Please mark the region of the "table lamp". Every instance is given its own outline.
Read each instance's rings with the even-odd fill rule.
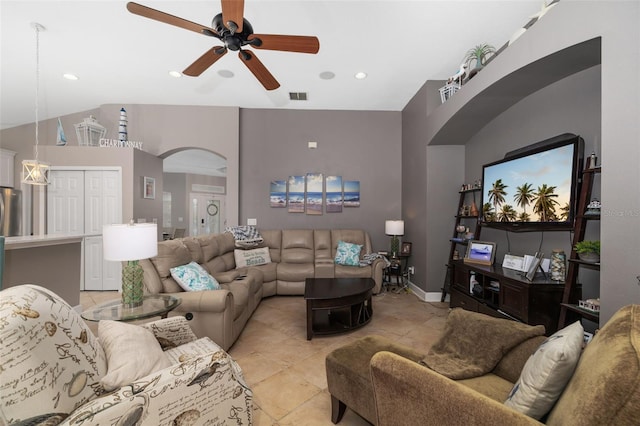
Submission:
[[[391,242],[391,248],[392,258],[397,258],[399,250],[399,240],[398,236],[404,235],[404,220],[385,220],[385,235],[392,235]]]
[[[132,220],[130,224],[123,224],[103,225],[103,256],[106,261],[128,261],[122,270],[122,302],[124,306],[129,308],[142,305],[144,291],[142,282],[143,271],[139,264],[138,260],[150,258],[157,255],[157,223],[142,223],[134,224]]]

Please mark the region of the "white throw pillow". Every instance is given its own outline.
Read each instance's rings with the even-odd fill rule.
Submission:
[[[243,250],[235,249],[234,253],[236,268],[240,268],[250,266],[264,265],[265,264],[271,263],[270,253],[268,247],[261,248],[249,250]]]
[[[558,331],[544,341],[527,361],[518,380],[511,391],[504,404],[537,420],[550,411],[571,378],[576,367],[582,350],[583,336],[584,331],[580,322],[576,322]]]
[[[216,290],[220,289],[220,286],[216,279],[209,274],[205,269],[196,262],[193,261],[188,264],[175,267],[170,269],[171,275],[178,284],[186,291],[193,291]]]
[[[99,382],[107,392],[131,383],[147,375],[171,366],[170,362],[163,352],[158,342],[151,331],[142,327],[126,323],[108,320],[100,320],[98,327],[99,340],[104,350],[107,360],[107,373]]]

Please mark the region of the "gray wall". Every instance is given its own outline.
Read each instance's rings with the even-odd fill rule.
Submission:
[[[473,136],[466,157],[468,180],[478,177],[480,172],[473,164],[483,164],[482,158],[491,156],[492,150],[498,159],[507,147],[507,138],[495,145],[488,133],[493,125],[495,134],[516,133],[524,130],[532,136],[540,135],[546,137],[569,130],[570,124],[580,124],[574,132],[586,134],[585,140],[592,146],[601,146],[600,158],[603,165],[601,180],[601,199],[603,206],[601,222],[602,266],[599,274],[601,306],[600,325],[604,324],[619,308],[627,304],[640,302],[639,275],[637,248],[640,244],[639,222],[640,214],[640,143],[640,81],[637,77],[640,73],[640,26],[640,3],[627,1],[564,1],[559,3],[489,65],[473,82],[484,81],[485,85],[474,84],[472,88],[479,94],[485,87],[530,63],[566,48],[598,37],[601,43],[601,71],[587,70],[582,74],[557,83],[554,88],[560,92],[556,94],[544,89],[531,95],[512,107],[514,111],[506,111]],[[531,241],[521,243],[519,235],[510,249],[527,251]],[[601,76],[601,86],[589,86],[587,82],[597,71]],[[545,248],[569,242],[557,240],[544,242]],[[557,99],[564,89],[571,91],[569,100]],[[593,114],[594,108],[600,108],[600,114],[582,117],[577,116],[586,111]],[[556,115],[538,109],[541,105],[554,111]],[[575,90],[585,90],[591,97],[586,98]],[[430,135],[437,132],[439,128],[429,128]],[[514,146],[527,144],[522,142],[512,142]],[[562,103],[564,108],[555,107],[556,102]],[[518,88],[513,88],[514,96],[518,96]],[[458,144],[467,144],[468,140],[460,140]],[[501,129],[494,123],[502,121]],[[596,133],[599,125],[602,132]]]
[[[402,190],[401,179],[401,112],[318,111],[294,110],[240,110],[240,167],[241,171],[240,188],[240,223],[246,223],[247,218],[257,218],[258,228],[362,228],[370,233],[374,250],[389,250],[389,239],[384,233],[384,220],[400,218]],[[269,207],[270,181],[275,180],[285,180],[291,175],[303,175],[309,172],[343,176],[343,180],[359,180],[361,188],[361,208],[344,208],[342,213],[325,213],[321,216],[312,216],[300,213],[289,213],[286,209]],[[308,141],[317,141],[318,149],[308,149]]]
[[[163,201],[162,197],[163,187],[163,180],[162,159],[146,152],[137,149],[133,149],[134,159],[133,188],[133,195],[134,215],[133,219],[137,222],[144,221],[150,223],[157,223],[158,238],[161,240],[162,236],[162,209]],[[150,177],[155,179],[155,197],[152,199],[144,198],[144,188],[143,183],[144,177]],[[123,222],[127,221],[131,218],[123,217]]]
[[[585,141],[585,157],[594,151],[600,156],[601,110],[600,82],[601,78],[601,66],[596,66],[555,83],[529,96],[506,111],[486,126],[471,139],[466,147],[467,164],[466,169],[467,180],[476,180],[481,178],[483,164],[501,159],[506,152],[567,132],[580,135]],[[534,254],[540,247],[546,258],[550,256],[552,249],[561,248],[568,254],[571,249],[572,234],[568,231],[513,233],[483,227],[480,239],[497,243],[496,263],[501,263],[506,252],[520,256],[527,254]],[[583,283],[583,296],[592,297],[599,297],[599,274],[585,268],[581,268],[579,281]],[[600,221],[589,221],[585,239],[600,239]],[[600,199],[599,176],[594,189],[593,197]]]
[[[601,67],[597,66],[562,80],[529,96],[506,111],[486,126],[469,141],[466,147],[467,164],[466,169],[467,180],[481,179],[482,165],[502,158],[506,152],[567,132],[580,135],[585,141],[585,157],[593,151],[600,154],[601,113],[600,108],[601,102],[600,89]],[[553,248],[563,248],[567,254],[571,247],[571,234],[567,231],[538,233],[508,233],[512,255],[534,254],[542,239],[542,251],[548,256]],[[496,262],[501,262],[508,248],[507,233],[490,228],[483,228],[481,238],[497,242]],[[593,196],[599,198],[600,188],[596,187]],[[597,236],[599,229],[595,229],[593,236]],[[590,225],[599,225],[594,220]]]
[[[425,138],[426,130],[426,118],[440,103],[438,88],[444,85],[444,81],[429,81],[421,88],[402,111],[402,170],[402,193],[403,209],[402,216],[405,221],[405,236],[403,240],[412,242],[412,254],[408,264],[415,266],[415,276],[411,277],[411,282],[425,292],[427,300],[439,300],[441,288],[444,283],[449,246],[448,241],[451,237],[458,200],[458,192],[464,180],[464,146],[426,146]]]
[[[174,228],[186,228],[188,224],[188,215],[187,204],[188,194],[186,182],[186,174],[182,173],[169,173],[165,172],[163,175],[163,191],[171,193],[171,227]],[[177,220],[182,217],[182,221]],[[172,229],[167,230],[171,233]]]

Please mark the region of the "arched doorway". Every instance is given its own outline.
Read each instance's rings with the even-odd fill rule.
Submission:
[[[227,162],[225,158],[213,152],[197,148],[186,148],[165,154],[163,164],[163,231],[165,238],[182,233],[193,236],[197,235],[222,232],[226,224]]]

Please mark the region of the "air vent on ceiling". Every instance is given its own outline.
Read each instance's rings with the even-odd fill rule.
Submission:
[[[305,101],[307,100],[307,93],[305,92],[289,92],[290,100]]]

